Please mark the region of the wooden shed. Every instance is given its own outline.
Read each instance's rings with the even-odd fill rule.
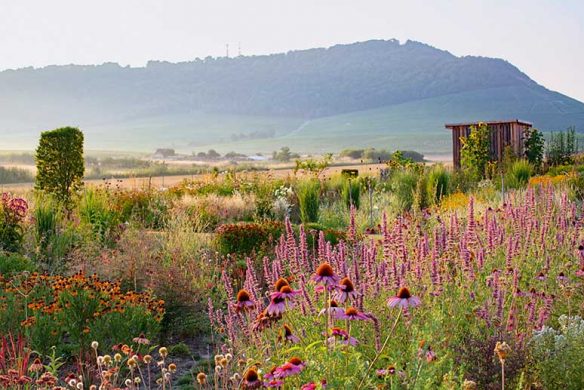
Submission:
[[[532,127],[531,123],[514,119],[515,120],[462,123],[445,124],[445,128],[452,130],[453,152],[453,163],[455,168],[460,168],[461,162],[461,138],[469,135],[471,131],[471,127],[475,127],[482,123],[486,123],[490,132],[491,160],[501,161],[503,157],[503,153],[506,146],[511,146],[514,152],[518,157],[524,154],[524,134],[526,130]]]

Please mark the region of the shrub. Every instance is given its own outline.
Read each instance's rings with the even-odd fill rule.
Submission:
[[[22,224],[28,210],[28,204],[24,199],[13,197],[7,193],[3,193],[0,202],[0,249],[14,252],[21,249],[23,236],[23,228]]]
[[[584,320],[578,316],[570,317],[563,314],[558,320],[559,325],[557,329],[547,326],[534,334],[529,344],[533,357],[533,364],[535,368],[535,374],[545,389],[584,389],[584,375],[582,375],[582,367],[584,367]]]
[[[277,241],[284,231],[284,225],[279,222],[266,221],[261,223],[246,223],[224,224],[218,227],[216,231],[217,236],[216,239],[218,248],[220,253],[225,255],[229,254],[246,255],[266,249],[270,245]]]
[[[13,167],[0,167],[0,184],[22,183],[33,182],[34,178],[32,174],[29,170]]]
[[[32,348],[44,354],[48,353],[51,346],[56,346],[59,353],[87,351],[90,341],[97,340],[110,347],[117,342],[129,343],[133,338],[142,333],[149,337],[158,334],[158,324],[164,313],[163,302],[155,298],[149,293],[123,292],[119,283],[100,280],[96,276],[88,277],[81,273],[76,274],[70,277],[41,275],[34,273],[7,280],[0,278],[0,296],[4,304],[4,310],[0,311],[0,332],[4,334],[25,331],[30,339]]]
[[[311,179],[307,180],[303,180],[298,183],[296,191],[298,198],[301,220],[303,223],[316,222],[318,221],[320,187],[320,181],[316,179]]]
[[[0,253],[0,275],[4,275],[5,277],[25,271],[31,272],[35,270],[35,266],[30,259],[19,254],[6,254]]]
[[[512,188],[518,188],[525,187],[529,181],[531,177],[533,169],[529,162],[525,160],[516,160],[511,166],[506,176],[506,182],[507,187]]]

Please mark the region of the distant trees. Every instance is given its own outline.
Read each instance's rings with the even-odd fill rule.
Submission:
[[[276,161],[283,162],[288,162],[293,159],[295,158],[299,158],[300,156],[299,154],[291,152],[289,147],[285,146],[278,151],[278,152],[274,151],[272,155],[272,159]]]
[[[171,157],[176,155],[176,153],[174,149],[168,148],[160,148],[156,150],[154,154],[162,157],[165,158]]]
[[[83,149],[84,137],[82,132],[77,128],[69,127],[65,127],[54,130],[42,132],[35,156],[37,171],[35,188],[54,195],[57,200],[61,202],[67,207],[70,205],[72,195],[82,187],[82,181],[84,173],[84,166]]]
[[[464,170],[477,179],[481,179],[485,176],[487,165],[490,160],[490,143],[488,127],[486,123],[479,123],[479,126],[472,126],[468,137],[461,137],[461,165]]]
[[[346,157],[354,159],[361,159],[369,161],[380,161],[384,162],[392,159],[393,153],[385,149],[368,148],[366,149],[344,149],[339,153],[339,157]],[[399,151],[403,157],[411,159],[414,162],[424,162],[424,155],[420,153],[413,151]]]
[[[571,164],[573,161],[573,156],[577,153],[578,149],[576,138],[575,127],[570,127],[565,132],[551,133],[546,152],[546,157],[547,163],[553,166],[558,165]]]

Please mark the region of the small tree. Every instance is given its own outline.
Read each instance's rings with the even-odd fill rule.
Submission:
[[[58,201],[62,202],[65,206],[69,206],[72,195],[82,187],[82,180],[84,173],[83,145],[84,139],[83,133],[77,128],[65,127],[50,131],[46,131],[42,133],[35,157],[37,170],[35,189],[41,190],[53,194]]]
[[[486,123],[480,123],[478,127],[472,126],[471,131],[468,137],[461,137],[461,141],[462,145],[461,150],[461,166],[479,180],[484,177],[487,165],[490,159],[490,145],[489,130]]]
[[[531,165],[537,169],[541,167],[543,161],[545,141],[543,135],[539,130],[533,128],[529,128],[524,134],[525,138],[525,156],[528,161]]]

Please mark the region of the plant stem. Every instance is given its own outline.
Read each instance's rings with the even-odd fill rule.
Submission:
[[[357,388],[357,390],[361,389],[363,384],[366,379],[369,372],[374,365],[385,348],[389,340],[389,339],[393,333],[401,316],[402,312],[401,309],[393,325],[380,350],[379,350],[369,366],[368,367],[366,371]]]

